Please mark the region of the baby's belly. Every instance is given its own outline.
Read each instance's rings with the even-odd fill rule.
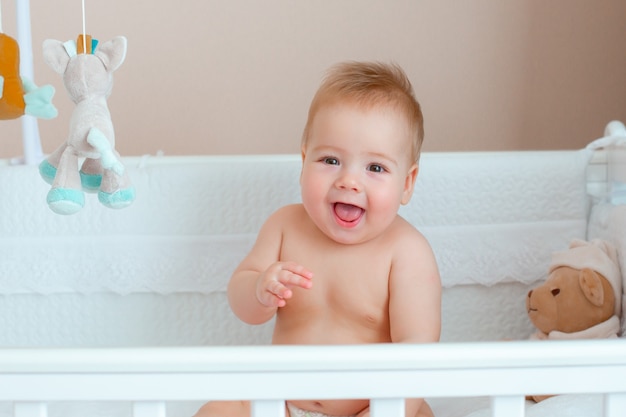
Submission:
[[[334,320],[306,319],[297,321],[291,320],[282,320],[278,318],[275,325],[272,342],[274,344],[321,345],[362,344],[390,342],[389,333],[386,326],[376,326],[366,322],[352,321],[348,321],[337,318]]]
[[[331,416],[350,416],[355,415],[364,409],[369,406],[369,400],[355,399],[357,400],[317,400],[313,401],[309,400],[295,401],[288,401],[288,402],[301,409],[308,411],[313,411],[322,413]]]
[[[388,324],[370,320],[363,314],[346,315],[334,314],[330,309],[312,311],[297,311],[301,314],[278,315],[274,329],[273,344],[318,345],[365,344],[391,342]],[[300,400],[288,401],[295,406],[304,410],[314,411],[333,416],[349,416],[357,414],[369,405],[369,400],[363,399],[329,400],[320,399],[318,400]],[[294,384],[300,383],[306,386],[307,381],[293,381]]]

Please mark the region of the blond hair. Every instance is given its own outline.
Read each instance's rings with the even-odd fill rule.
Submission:
[[[309,108],[308,117],[302,138],[302,147],[306,147],[312,123],[320,108],[340,102],[350,102],[366,108],[383,105],[388,105],[400,111],[406,118],[410,131],[413,162],[418,162],[424,136],[423,117],[420,106],[414,95],[412,85],[403,70],[397,64],[387,64],[376,62],[344,62],[331,67],[314,97]]]

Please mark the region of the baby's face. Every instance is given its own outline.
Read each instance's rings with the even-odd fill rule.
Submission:
[[[383,232],[395,219],[400,204],[406,204],[410,199],[418,167],[411,161],[411,143],[407,120],[400,113],[386,107],[364,109],[353,105],[340,103],[321,108],[314,118],[307,143],[303,151],[303,165],[301,177],[302,199],[306,210],[314,222],[327,236],[340,243],[353,244],[368,241]]]

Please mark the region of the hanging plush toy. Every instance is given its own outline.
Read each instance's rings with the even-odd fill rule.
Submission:
[[[39,165],[40,175],[53,186],[47,196],[47,203],[54,212],[61,214],[72,214],[77,212],[83,207],[85,202],[83,190],[97,192],[99,201],[108,208],[124,208],[131,204],[135,197],[135,191],[131,184],[115,147],[114,129],[107,103],[107,99],[112,90],[113,72],[119,68],[125,59],[127,44],[126,38],[121,36],[100,44],[89,36],[80,35],[77,42],[70,41],[63,43],[57,40],[46,40],[43,45],[45,62],[56,72],[62,75],[65,88],[76,106],[71,117],[68,140]],[[78,166],[79,158],[85,158],[79,172]]]
[[[26,114],[45,119],[50,119],[57,116],[57,110],[51,103],[55,91],[53,87],[49,85],[38,87],[30,80],[25,77],[21,77],[19,73],[20,62],[19,47],[17,41],[4,33],[0,33],[0,120],[15,119]]]

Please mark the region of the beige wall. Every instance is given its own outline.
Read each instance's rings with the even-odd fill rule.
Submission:
[[[406,68],[424,110],[426,125],[425,150],[501,150],[578,148],[601,135],[607,121],[626,118],[626,0],[470,0],[466,1],[438,0],[267,0],[179,1],[149,0],[87,1],[87,32],[102,41],[124,34],[129,40],[128,58],[116,74],[116,83],[109,104],[117,132],[117,147],[122,155],[153,154],[162,150],[166,155],[299,152],[299,140],[309,102],[325,69],[331,64],[345,59],[394,61]],[[41,45],[45,38],[74,39],[83,28],[79,0],[31,0],[36,83],[51,83],[58,89],[54,101],[61,114],[54,120],[39,122],[44,152],[49,153],[64,140],[72,107],[59,78],[41,59]],[[21,155],[20,121],[4,121],[0,122],[1,158]],[[16,38],[13,0],[2,1],[4,31]]]

